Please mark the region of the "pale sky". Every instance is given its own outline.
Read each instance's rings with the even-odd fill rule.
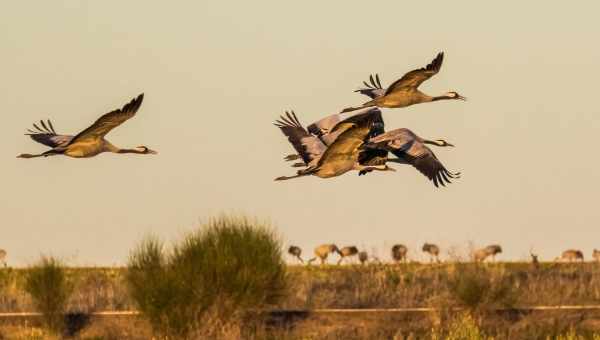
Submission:
[[[240,212],[272,220],[287,244],[299,244],[307,255],[315,245],[326,242],[378,249],[385,259],[392,243],[409,245],[411,258],[424,259],[418,248],[426,241],[448,246],[485,245],[496,241],[504,247],[503,260],[525,259],[531,246],[546,261],[567,248],[580,248],[588,259],[594,246],[600,248],[598,195],[600,187],[598,81],[600,77],[599,2],[561,2],[533,1],[473,2],[469,1],[372,3],[343,1],[287,2],[273,0],[228,2],[72,1],[5,1],[0,4],[0,107],[3,119],[0,150],[2,156],[0,248],[6,248],[10,265],[28,265],[42,253],[57,255],[82,266],[124,264],[131,249],[149,232],[173,241],[211,215],[226,211]],[[446,53],[441,72],[421,86],[423,91],[436,96],[452,89],[469,98],[469,102],[447,101],[383,110],[387,129],[406,127],[429,139],[444,138],[457,146],[433,150],[449,170],[463,172],[463,178],[440,190],[410,166],[395,165],[398,171],[358,177],[355,172],[331,180],[309,177],[275,183],[272,178],[295,173],[281,158],[293,150],[272,122],[286,109],[294,109],[304,125],[366,99],[353,91],[372,73],[379,73],[385,86],[412,69],[428,64],[439,50]],[[103,154],[91,159],[74,159],[60,156],[25,160],[14,157],[22,152],[37,153],[47,149],[22,135],[32,122],[50,118],[59,133],[76,134],[106,112],[118,108],[143,91],[146,97],[138,115],[111,132],[106,138],[119,147],[146,145],[160,153],[156,156]]]

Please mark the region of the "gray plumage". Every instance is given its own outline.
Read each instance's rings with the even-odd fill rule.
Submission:
[[[286,112],[286,116],[274,123],[284,134],[307,166],[307,168],[298,170],[296,176],[281,176],[274,180],[286,180],[309,175],[313,175],[322,178],[328,178],[341,175],[351,170],[364,171],[376,170],[383,171],[394,171],[385,164],[380,165],[364,165],[359,162],[362,153],[367,152],[362,147],[369,136],[372,127],[376,118],[371,114],[355,117],[343,121],[335,125],[331,133],[342,131],[332,144],[327,147],[321,140],[304,129],[298,120],[294,112]]]
[[[340,258],[337,263],[339,266],[344,259],[345,258],[357,255],[358,253],[359,252],[357,247],[355,246],[348,246],[340,249],[339,252]]]
[[[315,166],[321,156],[328,147],[315,135],[309,133],[302,125],[299,121],[294,111],[286,111],[284,116],[280,116],[280,119],[273,124],[278,127],[286,137],[298,154],[293,155],[289,155],[284,158],[287,161],[300,159],[308,166]]]
[[[365,264],[368,260],[368,255],[366,251],[362,251],[358,253],[358,257],[361,264]]]
[[[372,125],[368,138],[373,137],[384,132],[384,124],[381,112],[378,108],[369,108],[348,113],[338,113],[327,116],[309,125],[305,131],[294,112],[286,112],[286,116],[281,116],[279,120],[274,124],[281,129],[284,134],[293,145],[296,150],[307,148],[317,154],[321,153],[336,140],[339,135],[344,132],[344,129],[336,129],[336,126],[343,122],[357,122],[366,118],[372,119]],[[387,156],[387,151],[377,150],[374,151],[370,150],[362,153],[360,161],[367,163],[374,157],[378,156],[383,157]],[[299,154],[291,154],[283,158],[287,161],[294,161],[300,159],[304,160],[302,162],[293,164],[294,167],[309,166],[304,157]],[[316,136],[322,143],[320,143],[312,136]],[[364,164],[367,165],[378,165],[376,164]]]
[[[40,122],[41,127],[36,124],[33,124],[35,130],[29,129],[27,134],[35,141],[50,147],[51,149],[45,152],[38,154],[20,154],[17,158],[29,158],[44,157],[56,155],[63,155],[76,158],[81,158],[92,157],[104,152],[146,154],[156,154],[156,151],[150,149],[145,146],[140,146],[130,149],[122,149],[113,145],[104,138],[112,130],[134,116],[140,107],[145,96],[141,94],[132,100],[121,108],[105,114],[99,118],[90,126],[74,136],[57,134],[50,120]]]
[[[408,261],[406,256],[408,251],[408,249],[405,245],[399,244],[397,244],[392,247],[391,251],[391,255],[392,259],[397,263],[400,262],[404,262]]]
[[[430,96],[417,89],[425,81],[438,73],[442,66],[444,55],[441,51],[427,66],[422,68],[413,70],[407,73],[402,77],[394,82],[383,91],[378,75],[374,81],[372,76],[370,76],[371,84],[364,82],[366,88],[355,91],[373,98],[372,100],[361,105],[363,106],[346,108],[341,112],[347,112],[366,107],[377,107],[398,108],[405,107],[416,104],[442,100],[453,99],[466,100],[466,98],[453,91],[448,92],[440,96]]]
[[[447,183],[451,183],[450,179],[460,178],[460,172],[455,173],[448,171],[432,151],[425,144],[435,145],[440,147],[455,146],[441,139],[437,140],[427,140],[420,137],[410,130],[405,128],[400,128],[380,134],[370,139],[365,145],[366,148],[384,149],[395,155],[398,159],[388,159],[387,162],[394,162],[404,164],[410,164],[432,181],[437,188],[440,183],[443,187]]]
[[[386,90],[382,86],[378,74],[375,74],[375,78],[371,74],[369,78],[370,83],[363,81],[365,88],[359,89],[354,91],[362,94],[374,99],[381,96],[385,94]]]
[[[288,254],[296,258],[302,263],[304,263],[303,258],[302,260],[301,255],[302,251],[300,247],[296,246],[290,246],[288,249]]]
[[[426,243],[425,242],[422,248],[422,251],[428,253],[430,256],[430,260],[432,263],[434,259],[434,257],[437,262],[441,262],[439,260],[439,256],[440,250],[438,246],[434,244]]]
[[[46,123],[42,120],[40,120],[40,125],[33,123],[34,130],[28,129],[26,135],[30,136],[33,140],[44,145],[54,148],[59,146],[68,144],[72,140],[74,136],[68,135],[63,135],[57,134],[50,120],[48,119]]]

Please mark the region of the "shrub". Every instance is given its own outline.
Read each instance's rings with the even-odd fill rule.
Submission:
[[[517,300],[517,290],[511,276],[505,274],[502,268],[488,268],[484,265],[473,263],[458,263],[454,265],[454,271],[448,282],[449,286],[449,291],[459,305],[463,306],[473,311],[477,309],[509,308],[514,306]]]
[[[73,290],[73,286],[67,277],[65,268],[61,261],[53,257],[47,257],[43,256],[39,262],[31,267],[28,271],[25,278],[24,287],[25,291],[31,296],[33,303],[37,310],[42,313],[45,326],[51,331],[58,334],[62,334],[64,327],[64,316],[66,309],[67,302]]]
[[[143,315],[150,321],[155,332],[167,336],[185,338],[193,331],[200,329],[210,332],[222,328],[232,320],[248,320],[249,311],[258,311],[279,301],[285,290],[285,265],[282,258],[280,241],[267,225],[245,217],[222,216],[210,220],[198,231],[187,235],[168,252],[157,238],[147,238],[130,256],[126,278],[131,294]]]

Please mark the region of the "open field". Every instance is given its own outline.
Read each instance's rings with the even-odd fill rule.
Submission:
[[[456,263],[442,264],[424,264],[410,263],[401,265],[288,266],[287,280],[289,288],[286,297],[271,309],[282,313],[272,313],[262,332],[281,338],[391,338],[403,336],[428,334],[437,327],[444,328],[465,313],[454,309],[469,310],[483,331],[498,338],[544,338],[573,330],[579,334],[600,333],[600,310],[562,310],[532,311],[513,309],[534,306],[557,306],[561,305],[584,306],[600,305],[600,265],[593,263],[543,263],[537,269],[528,263],[494,263],[482,265]],[[137,309],[124,284],[125,268],[68,268],[68,275],[74,284],[74,291],[67,310],[86,314],[99,311],[129,311]],[[104,339],[131,338],[147,339],[151,332],[149,326],[139,316],[94,316],[80,334],[84,338]],[[0,312],[35,312],[31,299],[23,289],[24,275],[27,269],[0,269]],[[38,331],[36,317],[1,318],[0,338],[16,334],[23,338],[35,338]],[[286,312],[320,309],[378,309],[432,307],[434,311],[328,313]]]

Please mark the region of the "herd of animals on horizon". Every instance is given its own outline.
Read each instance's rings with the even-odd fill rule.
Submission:
[[[293,245],[288,247],[288,254],[303,264],[305,263],[310,264],[319,258],[321,265],[326,264],[329,255],[337,253],[339,256],[337,263],[339,265],[346,259],[357,257],[361,264],[365,264],[369,262],[377,263],[381,263],[381,260],[375,256],[371,256],[365,251],[361,251],[355,246],[348,246],[339,248],[334,244],[324,244],[317,246],[314,250],[314,257],[305,262],[302,257],[302,248]],[[490,257],[494,260],[496,255],[502,253],[502,247],[496,243],[485,247],[472,251],[470,255],[473,262],[483,262]],[[392,260],[396,263],[408,263],[408,247],[402,244],[396,244],[391,247],[390,255]],[[566,261],[570,262],[577,261],[584,262],[584,256],[582,251],[574,249],[569,249],[562,252],[560,256],[554,259],[556,261]],[[440,246],[430,243],[424,243],[421,249],[423,252],[429,254],[431,262],[441,262],[439,257],[440,253]],[[600,250],[593,249],[592,254],[593,261],[600,262]],[[531,262],[537,265],[539,262],[539,256],[535,254],[530,250]]]
[[[307,261],[307,265],[319,259],[322,265],[326,263],[329,254],[337,253],[339,257],[337,264],[340,265],[344,259],[352,258],[356,256],[362,265],[369,262],[382,263],[377,257],[371,256],[365,251],[359,251],[356,246],[347,246],[339,249],[335,244],[323,244],[314,249],[315,256]],[[471,253],[471,257],[474,262],[484,262],[486,258],[492,257],[494,260],[496,255],[502,252],[501,245],[494,244],[483,248],[475,250]],[[391,258],[396,263],[404,263],[408,262],[408,247],[401,244],[397,244],[391,247]],[[561,253],[559,257],[555,258],[555,261],[567,261],[571,262],[576,261],[584,262],[584,255],[580,250],[570,249]],[[430,255],[430,261],[441,262],[439,257],[440,251],[440,247],[434,244],[429,243],[425,243],[420,250]],[[305,262],[302,258],[302,248],[293,245],[288,248],[288,254],[304,264]],[[4,249],[0,249],[0,264],[7,268],[7,253]],[[592,259],[597,262],[600,262],[600,250],[593,249],[592,254]],[[530,255],[534,264],[539,264],[538,256],[530,251]]]

